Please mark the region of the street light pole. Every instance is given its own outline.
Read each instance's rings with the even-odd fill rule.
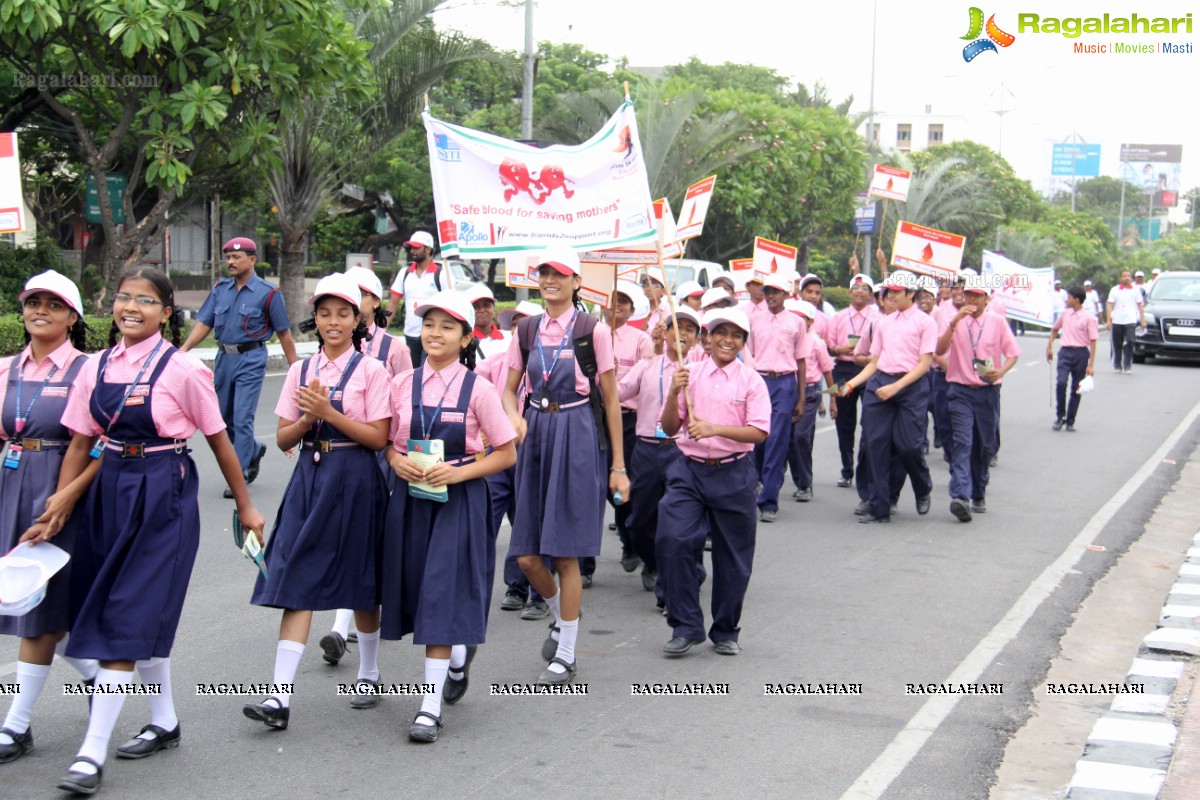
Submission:
[[[533,20],[534,7],[533,0],[525,0],[524,76],[523,81],[521,109],[521,122],[522,138],[527,141],[532,140],[533,128],[533,99],[535,54],[534,47]],[[518,302],[527,300],[529,295],[528,288],[517,288],[514,292],[515,297]]]

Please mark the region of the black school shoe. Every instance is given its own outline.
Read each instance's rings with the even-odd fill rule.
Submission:
[[[163,728],[154,724],[148,724],[142,728],[138,735],[121,745],[116,752],[117,758],[132,759],[140,759],[150,756],[162,749],[170,749],[178,746],[181,740],[181,731],[178,723],[172,731],[167,731]],[[140,735],[148,731],[155,735],[150,739],[141,739]]]
[[[259,473],[261,461],[267,452],[267,447],[261,443],[256,454],[247,467],[246,482],[248,484],[253,483],[256,479]]]
[[[103,769],[102,765],[90,758],[83,756],[76,756],[72,763],[83,762],[93,765],[98,771],[94,774],[90,774],[69,770],[61,781],[57,784],[57,788],[77,794],[88,795],[96,794],[101,785]]]
[[[261,703],[250,703],[243,706],[243,713],[247,718],[265,723],[270,729],[287,730],[290,716],[290,707],[282,707],[265,701]]]
[[[456,680],[448,674],[443,686],[442,698],[445,703],[452,705],[458,702],[466,693],[469,683],[469,669],[477,650],[477,645],[467,645],[466,659],[462,671],[462,678]]]
[[[322,659],[332,666],[337,666],[347,650],[345,638],[339,633],[335,631],[332,631],[320,639],[319,645],[323,652]]]
[[[8,763],[29,752],[33,747],[33,740],[31,728],[20,734],[7,728],[1,728],[0,732],[8,734],[13,740],[12,744],[0,745],[0,763]]]

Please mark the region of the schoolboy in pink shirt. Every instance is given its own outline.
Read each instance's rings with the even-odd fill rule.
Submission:
[[[825,342],[815,331],[810,330],[807,335],[809,351],[806,361],[805,413],[793,423],[791,447],[789,451],[789,470],[796,488],[793,497],[797,502],[809,502],[813,496],[813,477],[812,454],[818,405],[820,401],[820,384],[823,377],[829,387],[834,385],[832,376],[833,362]],[[789,306],[793,313],[797,313],[809,323],[820,313],[811,302],[804,300],[789,301]],[[837,405],[831,404],[831,413],[836,423],[838,412]]]
[[[755,368],[767,385],[772,404],[771,434],[756,452],[756,461],[762,486],[757,502],[761,522],[774,522],[778,509],[778,499],[791,438],[791,422],[804,414],[803,389],[806,373],[805,359],[807,355],[806,325],[799,317],[786,311],[784,305],[789,287],[785,276],[773,274],[766,277],[763,292],[767,310],[756,314],[751,322],[748,346],[754,354]]]
[[[1068,290],[1067,309],[1052,326],[1046,352],[1047,362],[1053,360],[1053,343],[1061,332],[1062,340],[1058,358],[1056,390],[1056,418],[1051,428],[1057,432],[1065,425],[1068,432],[1074,432],[1076,417],[1081,398],[1078,387],[1083,378],[1094,374],[1094,364],[1098,334],[1097,318],[1083,308],[1088,296],[1082,288],[1074,287]]]
[[[948,405],[954,439],[951,449],[950,476],[951,513],[962,522],[970,522],[974,513],[984,513],[990,461],[995,449],[1000,415],[999,392],[1003,377],[1016,363],[1021,351],[1009,327],[994,314],[986,313],[990,292],[985,286],[969,285],[964,290],[965,304],[951,320],[938,339],[937,354],[947,356]]]
[[[863,433],[868,463],[872,477],[869,514],[860,517],[860,523],[890,523],[891,463],[894,454],[910,478],[917,500],[917,513],[928,514],[932,484],[923,453],[923,443],[928,405],[929,385],[923,378],[930,367],[937,340],[935,322],[915,306],[916,276],[906,271],[897,271],[883,284],[897,310],[874,325],[868,365],[842,388],[842,395],[864,386]]]
[[[675,372],[660,421],[667,437],[681,434],[677,445],[683,457],[668,468],[666,492],[659,506],[659,516],[672,522],[658,531],[656,554],[672,635],[664,647],[665,656],[680,657],[705,639],[704,617],[699,603],[700,563],[706,537],[711,534],[713,545],[712,624],[707,633],[721,655],[735,655],[740,652],[738,624],[753,562],[756,526],[753,501],[756,477],[749,455],[755,443],[763,441],[771,430],[772,407],[764,379],[736,359],[752,326],[739,309],[719,309],[708,313],[703,320],[713,342],[711,358]],[[684,393],[691,397],[690,410]]]

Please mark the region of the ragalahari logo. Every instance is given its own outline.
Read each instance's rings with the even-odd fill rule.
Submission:
[[[985,52],[998,52],[997,45],[1001,47],[1009,47],[1015,40],[1014,36],[1002,30],[996,25],[994,14],[988,18],[985,26],[983,11],[977,7],[970,7],[969,12],[970,23],[968,33],[960,38],[964,40],[973,40],[963,48],[963,57],[966,62],[970,62],[979,55]],[[979,38],[982,32],[987,34],[986,38]]]

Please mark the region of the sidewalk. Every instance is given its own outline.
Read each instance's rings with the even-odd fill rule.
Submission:
[[[1200,666],[1195,657],[1200,655],[1200,529],[1195,534],[1162,609],[1157,629],[1145,635],[1123,684],[1138,693],[1117,694],[1092,729],[1065,796],[1070,800],[1154,800],[1193,800],[1200,797],[1200,683],[1196,679]],[[1190,494],[1197,487],[1189,484],[1185,474],[1173,490]]]

